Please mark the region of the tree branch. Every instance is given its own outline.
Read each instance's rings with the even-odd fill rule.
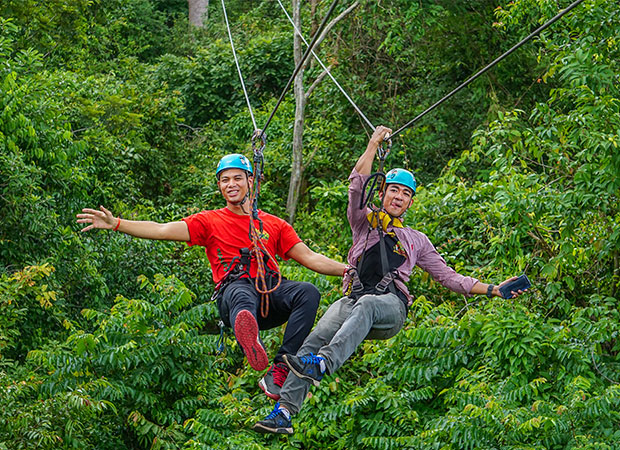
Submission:
[[[313,50],[316,51],[331,29],[338,23],[342,20],[355,9],[359,6],[360,2],[357,0],[338,16],[328,23],[319,37],[316,41]],[[304,65],[304,69],[306,68],[312,59],[313,58],[308,58]]]
[[[305,172],[305,171],[312,161],[319,147],[315,146],[312,151],[310,155],[306,158],[306,160],[305,164],[302,164],[302,173]]]
[[[325,77],[329,71],[333,68],[333,64],[332,63],[330,66],[319,75],[308,89],[304,95],[304,96],[306,100],[307,101],[313,91],[318,85]]]

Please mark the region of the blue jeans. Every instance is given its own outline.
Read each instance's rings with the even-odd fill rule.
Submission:
[[[407,309],[403,301],[396,294],[389,293],[380,295],[364,295],[356,301],[348,297],[344,297],[333,303],[297,352],[298,357],[312,353],[319,354],[325,358],[326,368],[326,373],[331,374],[335,373],[352,354],[364,339],[388,339],[396,335],[403,326],[407,315]],[[298,413],[307,394],[310,386],[310,382],[299,378],[290,372],[282,388],[280,403],[293,414]]]
[[[255,290],[254,280],[247,278],[241,278],[227,286],[218,302],[220,316],[225,325],[233,328],[238,313],[242,310],[249,310],[257,320],[258,325],[261,330],[274,328],[288,322],[284,334],[282,344],[273,361],[281,363],[283,354],[295,354],[312,328],[320,300],[320,294],[318,290],[313,284],[282,279],[280,286],[269,295],[269,309],[267,317],[263,318],[259,312],[260,300],[260,294]]]

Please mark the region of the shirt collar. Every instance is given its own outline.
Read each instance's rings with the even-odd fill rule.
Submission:
[[[397,228],[404,228],[402,222],[399,218],[393,217],[383,211],[376,212],[375,211],[368,213],[367,218],[372,228],[377,228],[378,221],[382,224],[382,229],[385,233],[390,225]]]

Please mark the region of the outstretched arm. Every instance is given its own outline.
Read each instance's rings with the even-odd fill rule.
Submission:
[[[302,242],[297,242],[286,254],[286,256],[293,259],[302,265],[313,271],[326,275],[343,276],[344,271],[347,267],[345,264],[337,262],[321,254],[315,252]]]
[[[470,294],[486,294],[489,286],[489,284],[482,283],[478,281],[471,289]],[[501,294],[499,288],[505,284],[512,281],[517,279],[518,277],[514,276],[504,281],[498,285],[493,287],[492,292],[492,296],[497,296],[501,297]],[[525,291],[520,290],[516,291],[511,291],[512,298],[515,298],[522,294]]]
[[[77,214],[77,223],[82,223],[89,224],[80,231],[84,232],[93,229],[107,229],[119,231],[136,237],[148,239],[161,240],[190,241],[190,237],[187,225],[184,221],[180,221],[165,223],[159,223],[151,221],[137,221],[122,219],[113,216],[111,212],[101,205],[99,210],[84,208],[81,214]]]
[[[383,126],[378,126],[375,130],[369,142],[365,151],[358,160],[355,166],[357,172],[363,175],[371,175],[372,166],[376,153],[380,145],[383,141],[392,131],[391,129]]]

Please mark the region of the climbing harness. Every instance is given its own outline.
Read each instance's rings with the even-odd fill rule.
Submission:
[[[223,292],[225,288],[231,283],[242,277],[244,275],[249,277],[250,273],[249,272],[251,259],[250,250],[247,248],[240,248],[240,255],[233,258],[232,259],[228,270],[216,285],[210,301],[216,300]]]
[[[378,232],[379,240],[376,245],[379,249],[381,271],[382,277],[375,285],[373,289],[373,293],[380,295],[388,291],[400,297],[394,283],[399,277],[397,268],[390,269],[390,264],[387,252],[387,244],[385,238],[385,234],[389,225],[402,227],[402,224],[398,218],[394,218],[383,212],[378,210],[372,210],[368,215],[368,229],[366,235],[363,249],[358,259],[356,267],[347,268],[347,273],[350,278],[350,282],[346,294],[350,297],[356,300],[363,294],[365,288],[359,277],[361,271],[365,270],[364,263],[368,255],[367,251],[372,251],[367,246],[370,234],[374,230]],[[382,214],[388,217],[387,223],[383,219]]]

